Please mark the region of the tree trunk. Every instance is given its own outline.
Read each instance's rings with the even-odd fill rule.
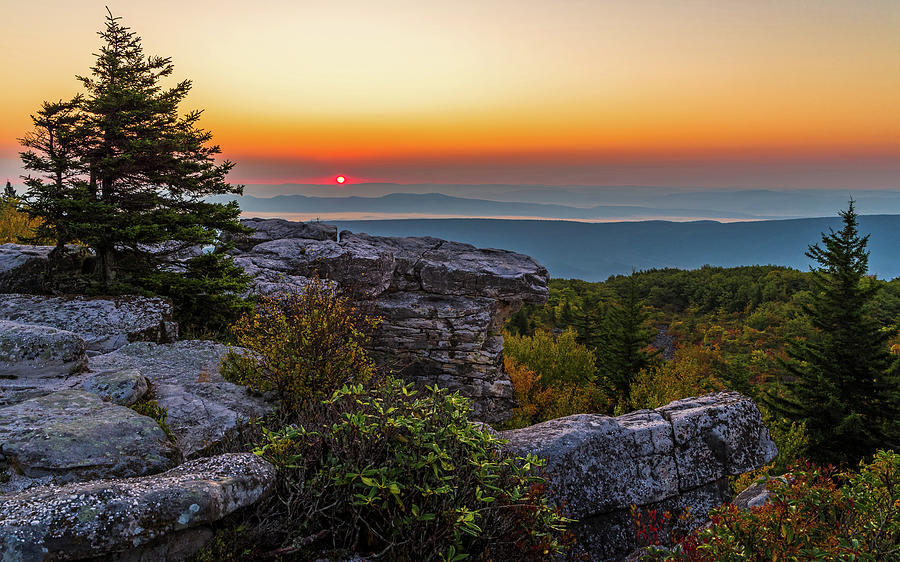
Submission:
[[[113,249],[109,248],[105,248],[97,250],[97,266],[95,269],[95,273],[99,274],[104,287],[108,287],[115,279],[115,253]]]

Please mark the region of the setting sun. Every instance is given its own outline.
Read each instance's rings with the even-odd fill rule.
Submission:
[[[345,177],[346,176],[340,175],[336,177],[335,180],[338,184],[341,184],[345,183],[346,179]]]

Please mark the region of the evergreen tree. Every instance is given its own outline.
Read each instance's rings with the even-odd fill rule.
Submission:
[[[621,402],[627,400],[631,386],[638,373],[652,364],[658,353],[646,350],[656,331],[647,325],[648,315],[644,309],[634,274],[628,278],[623,294],[619,296],[619,303],[607,302],[599,302],[580,318],[577,324],[581,342],[594,350],[600,382],[612,396]]]
[[[899,362],[892,357],[888,348],[889,333],[870,315],[870,306],[878,287],[867,275],[869,253],[866,249],[869,236],[859,236],[856,215],[852,199],[847,211],[841,212],[843,228],[822,236],[821,244],[810,245],[806,255],[819,265],[812,271],[816,287],[815,298],[804,308],[815,330],[808,339],[791,342],[787,349],[789,359],[783,363],[786,383],[779,394],[769,394],[767,401],[776,412],[791,420],[805,421],[809,436],[809,456],[817,461],[843,464],[855,462],[879,448],[897,448],[897,421],[900,417],[900,396],[897,378]]]
[[[242,187],[228,184],[225,177],[234,165],[228,161],[218,164],[213,160],[220,147],[209,144],[211,133],[198,127],[201,110],[179,115],[179,106],[192,88],[188,79],[166,88],[161,83],[173,73],[172,59],[145,55],[139,37],[110,13],[100,37],[104,40],[89,76],[78,78],[86,91],[67,102],[46,103],[33,118],[35,130],[21,141],[28,150],[21,154],[25,168],[38,175],[25,177],[29,212],[44,220],[40,235],[52,235],[60,245],[78,240],[95,251],[94,278],[103,291],[153,287],[157,292],[178,299],[186,272],[197,269],[190,261],[198,259],[196,248],[218,246],[220,232],[241,232],[238,203],[214,204],[203,199],[216,194],[241,194]],[[223,283],[217,276],[232,272],[230,258],[222,257],[212,269],[208,258],[201,268],[208,274],[200,280],[199,294],[216,293]],[[237,276],[238,285],[246,286],[246,277]]]
[[[35,130],[19,140],[29,150],[22,152],[21,156],[25,169],[38,173],[38,177],[30,176],[25,177],[27,211],[32,218],[38,217],[42,219],[35,233],[36,238],[56,239],[58,248],[77,238],[72,230],[87,218],[79,211],[84,207],[79,201],[85,194],[86,183],[78,176],[82,169],[77,156],[78,142],[74,131],[81,118],[77,108],[82,101],[80,95],[69,102],[44,102],[37,114],[31,116]]]
[[[7,180],[3,196],[6,200],[10,200],[16,198],[16,193],[9,180]]]

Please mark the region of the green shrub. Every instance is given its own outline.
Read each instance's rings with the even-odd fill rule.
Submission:
[[[132,410],[141,415],[154,419],[165,433],[168,439],[173,442],[175,441],[174,435],[166,422],[168,413],[167,409],[159,404],[156,400],[148,399],[137,402],[130,406]]]
[[[221,371],[225,380],[249,386],[256,391],[274,393],[283,414],[289,417],[297,415],[304,404],[311,400],[329,395],[344,384],[366,381],[375,373],[375,365],[363,347],[369,341],[368,332],[379,324],[377,320],[366,315],[347,297],[325,282],[315,279],[302,292],[281,294],[275,297],[259,296],[254,312],[244,316],[231,328],[236,344],[254,352],[246,354],[231,350],[223,361]]]
[[[140,281],[141,287],[152,294],[171,298],[174,306],[175,319],[179,324],[180,331],[194,339],[199,336],[221,339],[227,332],[227,328],[240,317],[252,311],[253,301],[240,295],[246,290],[252,278],[236,265],[227,253],[227,245],[212,251],[188,259],[178,271],[168,270],[159,270],[145,276]]]
[[[840,560],[883,561],[900,560],[900,456],[890,451],[878,451],[870,464],[861,463],[859,471],[835,474],[833,467],[818,468],[808,463],[798,463],[788,475],[767,481],[771,499],[764,505],[743,512],[733,505],[720,507],[711,513],[712,526],[686,538],[672,550],[652,549],[644,556],[644,560],[679,560],[702,561]]]
[[[268,434],[256,452],[280,468],[279,491],[270,502],[273,511],[260,517],[269,523],[268,538],[278,537],[282,553],[292,553],[302,560],[325,551],[338,556],[351,552],[377,555],[386,560],[547,560],[562,551],[565,520],[543,496],[543,480],[534,474],[541,461],[533,457],[507,457],[500,452],[501,441],[469,422],[469,400],[434,387],[422,393],[390,377],[381,386],[347,385],[304,414],[306,421]],[[289,514],[281,529],[273,529],[270,522]]]

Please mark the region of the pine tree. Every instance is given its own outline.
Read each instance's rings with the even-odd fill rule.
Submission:
[[[21,154],[25,168],[38,175],[25,177],[29,212],[43,220],[41,236],[51,234],[60,245],[79,240],[95,252],[94,278],[104,292],[152,286],[160,293],[179,299],[178,290],[199,248],[218,247],[220,232],[241,232],[238,203],[217,204],[204,201],[209,195],[242,193],[242,187],[228,184],[225,177],[234,165],[228,161],[217,164],[213,158],[221,149],[209,144],[211,133],[198,127],[201,110],[179,115],[179,106],[192,88],[188,79],[166,88],[161,83],[173,73],[172,59],[145,55],[139,37],[110,13],[100,37],[104,40],[88,77],[77,77],[86,91],[67,102],[45,103],[33,119],[35,130],[21,141],[28,150]],[[214,275],[233,271],[228,257],[212,270],[213,276],[195,290],[217,292],[222,284]],[[246,277],[236,279],[246,288]]]
[[[652,364],[658,352],[651,352],[646,349],[656,332],[647,325],[648,317],[639,294],[637,282],[633,274],[629,278],[623,294],[619,296],[618,302],[599,302],[581,316],[578,326],[581,342],[594,350],[600,383],[614,397],[620,402],[627,400],[631,386],[638,373]]]
[[[817,461],[841,464],[854,463],[879,448],[897,447],[897,421],[900,417],[900,396],[897,377],[900,362],[892,358],[888,348],[889,332],[883,329],[869,313],[877,287],[867,276],[869,251],[865,250],[870,236],[859,236],[854,202],[850,200],[848,211],[842,211],[843,229],[822,235],[821,244],[811,245],[805,254],[818,264],[813,273],[816,290],[814,299],[804,309],[816,331],[805,340],[791,342],[787,348],[789,359],[783,363],[785,383],[780,393],[769,393],[767,401],[776,412],[792,421],[805,421],[809,436],[809,456]]]
[[[7,180],[3,196],[7,200],[11,200],[16,198],[16,193],[14,189],[9,180]]]

